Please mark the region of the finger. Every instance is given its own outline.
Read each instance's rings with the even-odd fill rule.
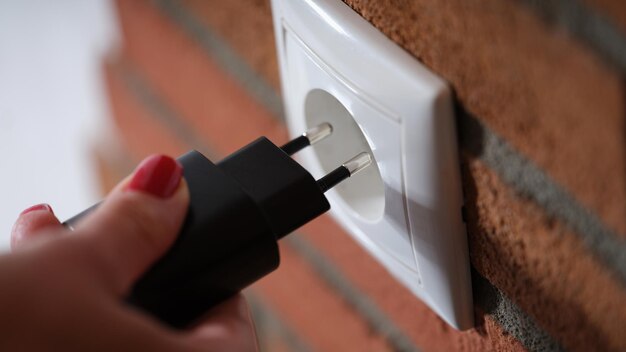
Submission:
[[[58,311],[63,317],[63,323],[55,324],[44,338],[49,337],[51,341],[42,341],[40,346],[46,346],[47,350],[88,351],[193,351],[183,334],[163,326],[157,321],[146,317],[144,313],[120,304],[117,300],[113,301],[105,299],[95,301],[93,297],[79,298],[74,299],[80,303],[86,300],[87,303],[65,312],[62,307]],[[80,322],[80,326],[71,323]]]
[[[39,204],[22,211],[14,225],[11,234],[11,249],[15,250],[36,239],[40,240],[46,238],[55,237],[62,233],[62,226],[60,222],[55,216],[51,207],[47,204]]]
[[[189,197],[186,184],[182,178],[182,166],[169,156],[154,155],[144,160],[137,168],[131,177],[117,186],[114,190],[98,208],[77,225],[75,232],[76,236],[82,238],[88,246],[87,250],[92,252],[88,263],[99,272],[95,274],[102,278],[102,282],[119,295],[125,294],[136,279],[154,262],[162,255],[173,242],[181,226],[187,211]]]
[[[258,349],[257,344],[257,339],[248,304],[243,295],[239,294],[211,309],[200,322],[192,329],[190,337],[194,344],[200,346],[206,346],[209,344],[217,350],[242,351],[255,351]]]

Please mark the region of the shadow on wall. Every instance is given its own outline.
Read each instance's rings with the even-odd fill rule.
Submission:
[[[576,302],[565,300],[561,297],[555,297],[541,287],[539,280],[521,268],[515,257],[511,255],[510,242],[493,240],[500,230],[489,229],[485,228],[479,210],[479,191],[476,180],[470,169],[470,163],[480,157],[485,151],[485,132],[478,120],[469,114],[460,104],[455,104],[459,144],[461,152],[461,169],[466,211],[466,222],[471,263],[488,263],[492,268],[482,268],[482,272],[488,271],[495,275],[515,273],[515,277],[511,281],[524,284],[524,292],[518,292],[513,295],[503,293],[478,272],[472,264],[472,282],[475,307],[480,308],[475,310],[476,329],[481,335],[486,336],[485,323],[485,316],[488,315],[495,319],[505,330],[510,332],[530,350],[563,350],[561,346],[544,331],[566,333],[575,346],[578,342],[584,346],[590,342],[599,350],[610,350],[611,346],[607,339]],[[502,219],[501,227],[506,228],[506,219]],[[508,297],[515,297],[516,301],[512,302]],[[509,216],[515,216],[515,212],[511,211]],[[550,222],[556,221],[549,217]]]
[[[622,113],[624,117],[623,119],[624,121],[623,127],[624,137],[624,155],[626,160],[626,78],[622,78],[622,91],[624,94],[622,101],[624,104]],[[624,173],[626,173],[626,164],[625,162],[624,167],[625,168]],[[626,178],[624,178],[624,181],[626,185]]]
[[[542,330],[555,331],[566,330],[571,332],[568,337],[575,343],[587,344],[591,341],[598,350],[610,350],[610,346],[601,332],[575,302],[565,300],[561,297],[556,297],[545,291],[534,277],[521,268],[507,246],[508,242],[493,241],[481,224],[477,206],[478,202],[478,190],[474,179],[469,169],[466,155],[462,167],[463,185],[466,199],[468,243],[471,263],[476,262],[481,255],[481,262],[497,263],[497,268],[486,269],[494,272],[515,273],[514,281],[524,285],[524,291],[514,295],[505,295],[475,270],[472,264],[472,275],[473,295],[476,309],[475,314],[476,328],[479,333],[486,336],[485,325],[485,316],[488,315],[495,319],[505,330],[510,332],[530,350],[561,350],[557,343]],[[540,313],[538,319],[529,315]],[[506,297],[516,297],[515,303]],[[547,345],[551,345],[550,349],[545,349]],[[484,256],[491,256],[487,260]]]

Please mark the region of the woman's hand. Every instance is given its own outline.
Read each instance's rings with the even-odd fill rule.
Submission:
[[[25,210],[17,220],[12,233],[12,254],[0,256],[0,350],[65,350],[202,351],[245,351],[256,350],[256,339],[246,302],[242,296],[238,296],[212,309],[199,324],[185,331],[173,330],[123,302],[133,284],[172,244],[185,217],[189,196],[180,165],[169,157],[155,155],[144,160],[130,177],[119,184],[99,207],[80,222],[74,231],[65,230],[48,205],[39,205]]]

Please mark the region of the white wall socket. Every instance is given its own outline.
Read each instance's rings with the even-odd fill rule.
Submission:
[[[398,280],[424,301],[448,323],[458,329],[467,329],[474,325],[470,274],[466,234],[461,212],[462,195],[452,102],[447,84],[396,45],[341,1],[335,0],[272,0],[272,6],[286,116],[290,134],[295,136],[322,122],[329,122],[334,128],[331,136],[298,155],[303,165],[318,178],[363,150],[370,152],[375,160],[374,164],[328,193],[334,218]]]

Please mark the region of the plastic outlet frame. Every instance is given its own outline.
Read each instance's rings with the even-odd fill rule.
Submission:
[[[462,220],[462,195],[454,119],[450,91],[446,83],[391,41],[341,1],[333,0],[271,0],[286,118],[292,137],[324,121],[333,124],[333,135],[299,154],[300,161],[317,178],[360,151],[369,151],[375,160],[375,164],[328,193],[333,217],[398,280],[455,328],[463,330],[474,326],[470,270],[465,226]]]

